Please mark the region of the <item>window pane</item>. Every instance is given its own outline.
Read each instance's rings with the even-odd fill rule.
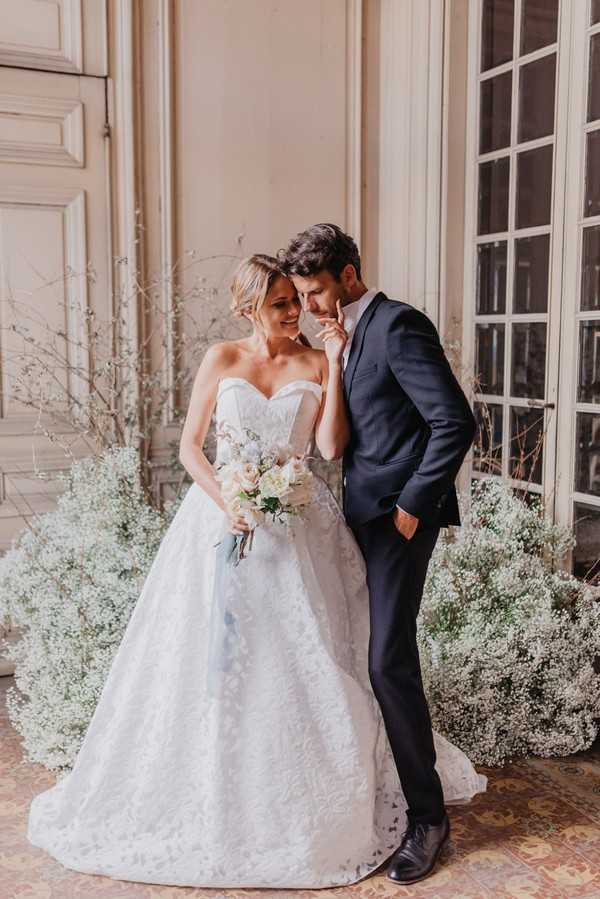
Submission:
[[[590,49],[589,77],[588,86],[588,107],[587,122],[600,118],[600,33],[592,35]]]
[[[473,465],[476,470],[491,474],[502,475],[502,427],[503,409],[502,405],[494,404],[474,403],[474,412],[477,423],[478,429],[474,444]]]
[[[588,413],[577,413],[576,442],[576,458],[575,491],[600,496],[600,415]]]
[[[481,66],[482,72],[512,59],[513,49],[514,0],[484,0],[482,11],[482,53]]]
[[[551,144],[531,150],[518,153],[517,174],[517,228],[523,228],[546,224],[550,224],[552,188],[552,163],[553,149]]]
[[[484,153],[510,146],[511,111],[512,72],[508,72],[486,80],[481,83],[481,110],[480,153]]]
[[[584,216],[591,216],[600,214],[600,130],[596,130],[588,133],[587,138],[586,171],[585,197]]]
[[[512,360],[511,395],[517,397],[529,397],[543,399],[545,394],[546,333],[546,322],[523,322],[512,324]]]
[[[521,34],[521,54],[526,54],[553,43],[557,40],[558,7],[558,0],[523,0]]]
[[[519,106],[519,119],[518,138],[520,142],[536,139],[553,133],[554,128],[556,54],[553,53],[521,67],[519,90],[520,97]]]
[[[504,323],[476,324],[476,376],[479,381],[479,392],[494,395],[503,395],[504,365]]]
[[[479,169],[478,224],[478,233],[483,234],[500,232],[508,230],[508,202],[509,180],[509,157],[504,157],[500,159],[480,164]]]
[[[505,313],[506,287],[507,247],[507,241],[478,245],[477,258],[477,289],[476,308],[477,314],[501,314]]]
[[[512,325],[512,364],[511,395],[534,397],[540,400],[544,398],[546,378],[546,322],[521,322]]]
[[[520,407],[510,407],[510,449],[509,472],[510,477],[519,480],[541,484],[543,460],[543,434],[544,418],[543,411],[539,409],[527,409]]]
[[[600,308],[600,225],[583,229],[582,258],[581,310],[595,310]]]
[[[600,552],[600,509],[578,503],[574,505],[574,527],[576,542],[573,559],[574,559],[573,573],[578,577],[597,583],[600,575],[600,567],[597,563]]]
[[[578,402],[600,403],[600,321],[585,321],[580,323],[579,359]]]
[[[537,236],[517,239],[515,243],[515,270],[513,308],[514,313],[531,313],[546,312],[548,303],[549,247],[550,237],[546,234]]]
[[[529,507],[534,507],[539,509],[540,501],[541,497],[540,493],[532,489],[526,489],[514,487],[512,489],[513,495],[517,497]]]
[[[591,24],[594,24],[600,22],[600,0],[592,0],[591,11]]]

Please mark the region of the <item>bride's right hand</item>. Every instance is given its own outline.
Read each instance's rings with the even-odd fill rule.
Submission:
[[[249,532],[251,528],[244,516],[238,514],[225,512],[227,519],[228,530],[235,535],[240,535]]]

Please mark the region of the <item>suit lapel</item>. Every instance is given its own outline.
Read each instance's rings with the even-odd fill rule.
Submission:
[[[344,373],[343,381],[346,397],[349,397],[355,370],[362,351],[365,334],[368,326],[379,303],[385,298],[385,294],[378,292],[362,315],[356,327],[347,364]]]

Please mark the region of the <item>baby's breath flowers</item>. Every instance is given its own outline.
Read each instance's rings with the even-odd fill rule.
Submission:
[[[80,460],[59,478],[67,482],[54,510],[36,516],[0,560],[0,619],[10,620],[19,631],[19,639],[6,645],[3,652],[15,662],[15,686],[8,689],[7,704],[10,721],[22,738],[27,759],[62,773],[72,766],[92,716],[112,662],[171,515],[158,512],[147,503],[142,484],[139,454],[134,448],[113,447],[100,458]]]
[[[456,531],[456,540],[440,539],[431,560],[421,609],[419,635],[421,660],[434,726],[478,764],[499,765],[514,757],[566,755],[589,747],[597,736],[600,713],[600,603],[591,587],[556,566],[575,542],[571,531],[546,519],[537,504],[527,505],[504,482],[488,479],[475,482],[470,508],[462,511],[463,526]]]

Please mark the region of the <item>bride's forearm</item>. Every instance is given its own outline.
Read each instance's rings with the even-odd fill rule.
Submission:
[[[180,448],[179,460],[197,485],[208,494],[213,501],[225,512],[225,508],[219,484],[215,476],[213,467],[202,450],[196,446],[189,446]]]
[[[327,460],[333,460],[341,457],[350,437],[350,432],[343,390],[343,370],[341,364],[330,365],[323,409],[315,433],[316,444],[322,456]]]

